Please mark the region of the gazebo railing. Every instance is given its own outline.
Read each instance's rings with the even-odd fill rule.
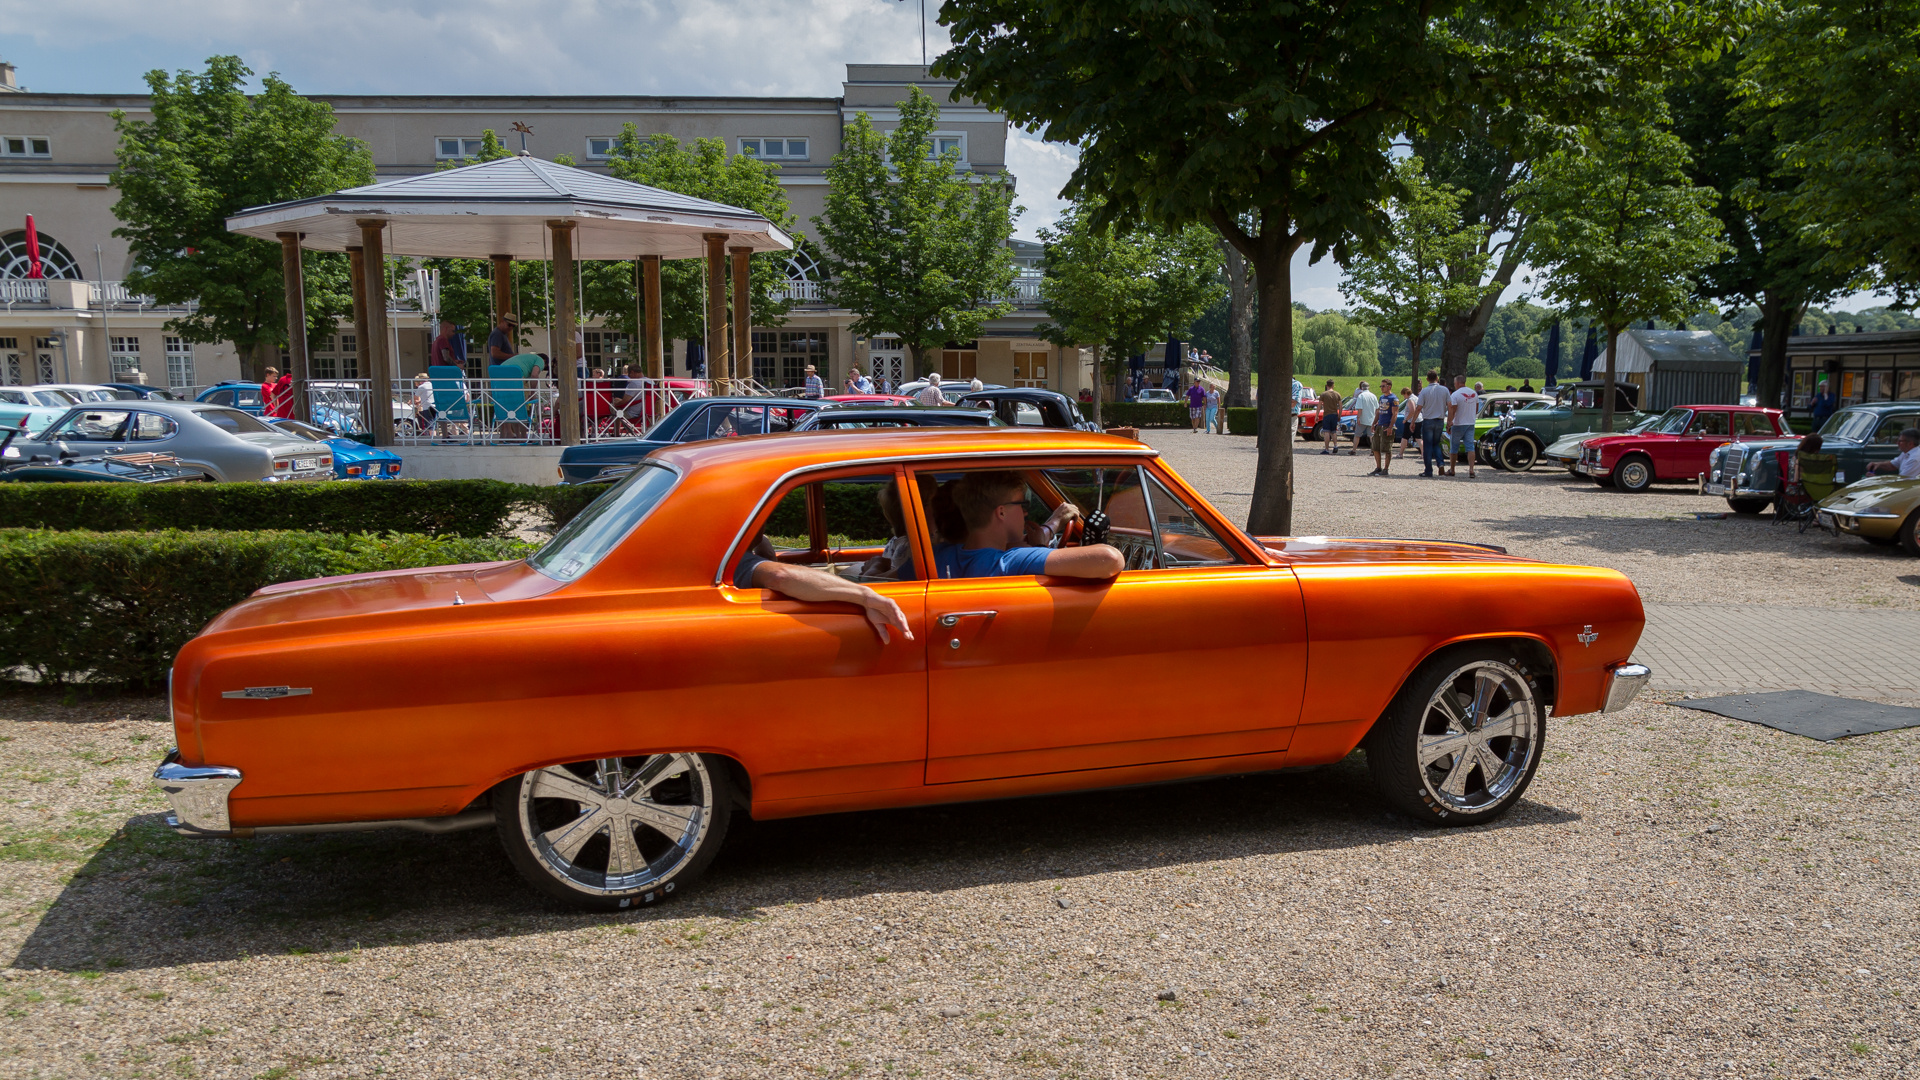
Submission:
[[[495,379],[434,379],[428,405],[410,380],[395,380],[386,394],[396,445],[530,446],[559,444],[556,385],[549,380]],[[724,384],[698,379],[649,380],[637,395],[627,395],[624,379],[587,379],[579,385],[582,443],[638,439],[673,408],[691,398],[719,393],[753,393],[742,380]],[[306,389],[313,422],[345,436],[361,436],[370,431],[369,420],[376,410],[372,379],[311,381]]]

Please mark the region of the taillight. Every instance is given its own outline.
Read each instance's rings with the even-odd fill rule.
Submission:
[[[364,470],[359,466],[348,466],[345,473],[349,476],[360,476]]]
[[[290,460],[277,459],[274,463],[274,467],[276,471],[284,471],[292,468],[293,462]]]
[[[331,468],[334,460],[329,456],[323,456],[317,460],[317,466],[321,468]]]

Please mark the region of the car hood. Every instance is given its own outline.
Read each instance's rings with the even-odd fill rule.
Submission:
[[[332,450],[336,459],[351,463],[372,460],[399,460],[399,456],[388,450],[369,446],[348,438],[334,438],[326,440],[323,444],[307,444],[311,445],[324,445]]]
[[[1254,538],[1275,555],[1289,562],[1340,563],[1418,562],[1525,562],[1496,546],[1424,539],[1342,538],[1319,536],[1259,537]]]
[[[1920,505],[1920,478],[1903,478],[1892,476],[1874,476],[1856,482],[1836,492],[1821,502],[1820,507],[1828,509],[1857,510],[1876,505],[1886,505],[1895,510],[1903,511]]]
[[[210,622],[204,633],[274,628],[313,621],[492,603],[541,595],[562,584],[537,572],[523,560],[384,571],[280,583],[263,587]]]

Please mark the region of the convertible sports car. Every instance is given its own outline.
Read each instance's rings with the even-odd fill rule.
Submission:
[[[1519,799],[1542,762],[1548,718],[1622,708],[1651,674],[1629,660],[1645,619],[1636,588],[1615,570],[1534,563],[1485,546],[1434,541],[1251,537],[1232,526],[1140,442],[1032,427],[789,433],[658,449],[524,561],[354,575],[270,586],[220,616],[179,652],[169,695],[178,744],[155,774],[183,833],[215,837],[393,827],[435,831],[494,826],[519,870],[546,895],[581,907],[619,910],[680,892],[713,858],[735,813],[762,819],[1142,784],[1336,762],[1366,739],[1370,769],[1393,806],[1427,823],[1471,825],[1496,817]],[[947,483],[976,470],[1016,473],[1030,520],[1071,499],[1123,555],[1126,569],[1107,580],[1028,575],[927,578],[951,532]],[[739,567],[771,546],[778,561],[863,583],[898,606],[912,635],[882,636],[856,603],[804,601],[738,584]],[[1192,665],[1258,676],[1212,680],[1196,709]],[[1427,603],[1399,603],[1415,581]]]

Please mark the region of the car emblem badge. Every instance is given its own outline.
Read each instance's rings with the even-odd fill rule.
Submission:
[[[1584,647],[1590,647],[1597,640],[1598,636],[1594,631],[1592,625],[1585,625],[1581,633],[1575,636]]]
[[[312,693],[312,688],[297,688],[283,685],[276,686],[248,687],[242,690],[224,691],[222,697],[228,699],[254,699],[259,700],[308,695]]]

